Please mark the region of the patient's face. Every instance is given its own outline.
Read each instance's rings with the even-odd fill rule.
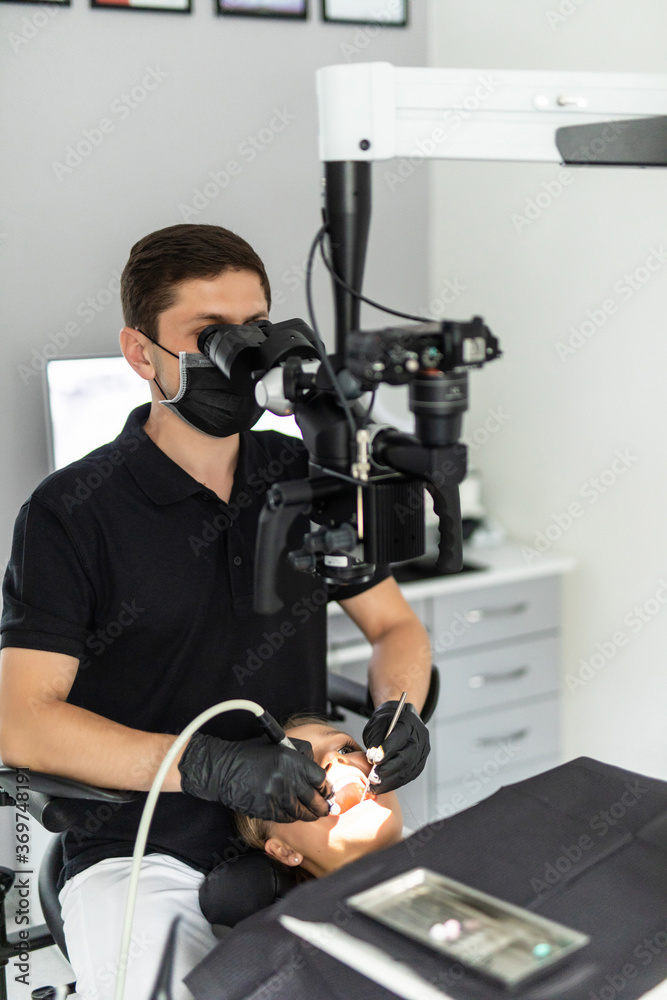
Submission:
[[[307,724],[287,730],[287,735],[308,741],[312,744],[315,761],[325,769],[341,812],[309,822],[301,821],[285,824],[273,824],[273,835],[266,845],[267,852],[289,865],[300,865],[315,876],[323,876],[366,854],[398,842],[402,839],[402,814],[398,800],[393,791],[376,797],[369,792],[364,801],[360,801],[371,766],[366,759],[365,753],[351,737],[325,724]]]

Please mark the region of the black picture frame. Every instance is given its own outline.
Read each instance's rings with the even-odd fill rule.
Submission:
[[[99,10],[103,9],[159,13],[191,14],[192,10],[192,0],[181,0],[180,6],[164,6],[157,3],[153,4],[148,0],[132,0],[131,4],[128,0],[95,0],[90,0],[90,7]]]
[[[309,0],[258,0],[247,4],[242,0],[216,0],[216,11],[219,16],[275,18],[293,20],[307,20],[309,11]]]
[[[71,0],[0,0],[0,2],[26,4],[37,6],[66,7],[71,6]]]
[[[409,0],[354,0],[361,11],[358,16],[350,11],[351,4],[350,0],[321,0],[321,10],[322,20],[329,23],[382,26],[383,27],[407,27],[409,23]],[[372,8],[376,8],[379,13],[383,13],[387,16],[370,17],[369,13]],[[397,9],[396,14],[392,13],[393,8]]]

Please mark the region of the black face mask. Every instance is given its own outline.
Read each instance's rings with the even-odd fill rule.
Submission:
[[[165,397],[161,404],[177,414],[188,425],[208,435],[221,438],[248,430],[253,427],[264,411],[252,395],[236,393],[230,381],[204,354],[181,352],[177,355],[157,343],[162,350],[179,359],[180,387],[173,399],[169,400],[156,379],[156,384]]]

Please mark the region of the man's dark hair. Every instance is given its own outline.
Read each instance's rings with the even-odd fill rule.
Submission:
[[[126,326],[142,331],[150,339],[157,341],[159,315],[174,304],[176,298],[175,291],[178,285],[191,279],[211,279],[228,270],[248,270],[258,274],[269,308],[271,304],[270,284],[262,261],[249,244],[235,233],[219,226],[204,224],[177,224],[147,235],[133,246],[121,277],[121,302]]]

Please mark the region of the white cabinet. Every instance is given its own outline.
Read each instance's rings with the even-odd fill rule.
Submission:
[[[432,748],[423,776],[400,791],[407,826],[414,829],[426,822],[461,811],[504,786],[559,764],[560,726],[560,598],[561,574],[572,566],[566,559],[532,568],[525,565],[518,546],[504,546],[497,559],[486,571],[401,585],[404,595],[428,629],[441,683],[439,702],[429,725]],[[336,606],[329,619],[329,668],[365,684],[370,647],[351,621]],[[344,726],[359,740],[364,723],[349,715]]]

